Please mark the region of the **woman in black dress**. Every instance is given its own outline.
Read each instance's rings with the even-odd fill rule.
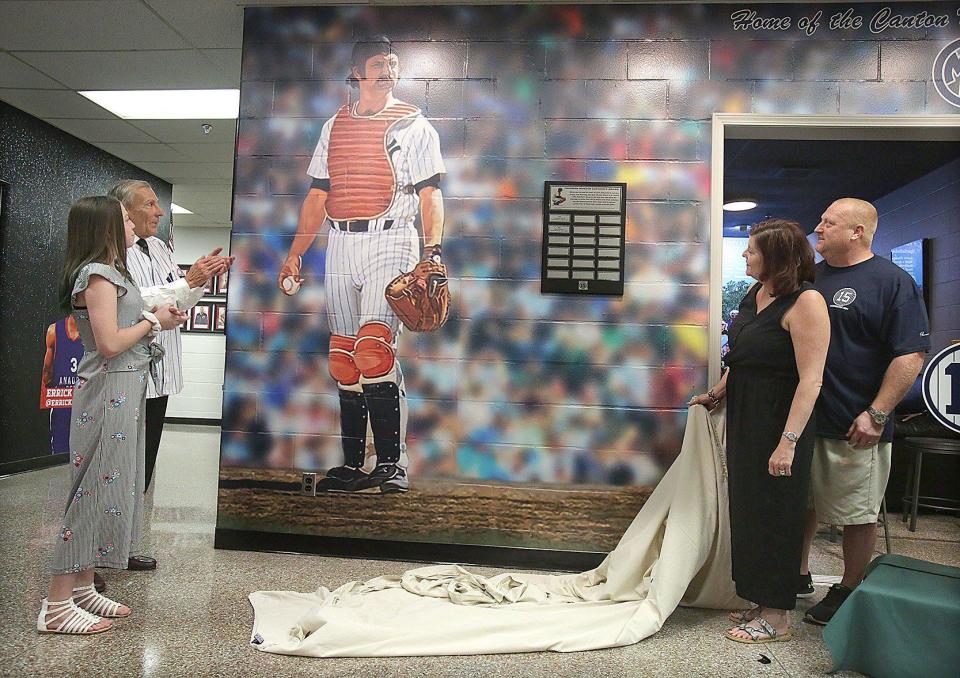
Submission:
[[[812,410],[819,394],[831,327],[825,302],[811,284],[814,278],[813,252],[802,230],[795,222],[772,219],[759,223],[752,229],[745,253],[747,274],[757,280],[740,304],[738,316],[728,330],[730,350],[725,359],[729,369],[709,393],[692,398],[691,404],[715,405],[725,396],[727,400],[727,447],[733,579],[739,596],[756,604],[753,609],[730,616],[740,624],[727,631],[726,638],[739,642],[760,643],[790,639],[790,612],[795,606],[814,432]]]

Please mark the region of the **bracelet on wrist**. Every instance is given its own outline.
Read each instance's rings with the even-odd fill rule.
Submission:
[[[706,395],[710,398],[713,403],[714,404],[718,404],[720,402],[721,398],[716,395],[713,391],[712,389],[711,389],[707,391]]]

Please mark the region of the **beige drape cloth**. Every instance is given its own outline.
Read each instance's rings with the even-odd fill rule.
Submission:
[[[722,412],[709,413],[699,405],[690,410],[681,452],[615,548],[597,569],[574,575],[543,575],[507,573],[486,579],[455,565],[428,566],[408,571],[401,576],[384,576],[365,582],[350,582],[332,591],[323,586],[313,593],[261,591],[249,595],[255,616],[251,646],[266,652],[320,657],[458,655],[545,651],[569,652],[633,644],[657,632],[678,605],[712,608],[746,607],[746,603],[737,598],[730,574],[730,539],[723,443],[725,430]]]

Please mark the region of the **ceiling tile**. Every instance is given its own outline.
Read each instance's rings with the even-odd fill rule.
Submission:
[[[211,120],[212,129],[209,134],[204,134],[201,127],[206,121],[196,119],[192,120],[143,120],[131,121],[135,126],[159,140],[169,144],[186,143],[192,144],[199,143],[229,144],[232,148],[235,141],[236,131],[236,120]]]
[[[199,187],[195,187],[188,181],[175,185],[174,196],[174,201],[186,208],[198,213],[217,213],[222,214],[229,218],[229,213],[232,201],[232,194],[230,185],[225,185],[213,192],[203,190]]]
[[[198,186],[222,188],[225,180],[224,178],[216,177],[204,177],[202,178],[187,178],[173,182],[174,184],[181,183],[187,183]],[[232,186],[228,183],[225,190],[232,191]]]
[[[80,0],[69,2],[50,0],[11,0],[0,3],[0,43],[7,51],[26,50],[89,50],[93,47],[108,46],[114,49],[167,49],[186,48],[190,45],[142,3],[128,0]]]
[[[199,178],[231,178],[233,173],[233,163],[165,162],[157,162],[143,161],[136,164],[146,170],[174,183],[178,180]]]
[[[91,143],[104,142],[143,142],[147,143],[157,141],[124,120],[115,119],[109,120],[46,118],[47,122],[75,136]]]
[[[242,42],[243,22],[243,8],[239,6],[235,0],[208,0],[202,3],[195,0],[147,0],[148,4],[169,24],[195,46],[203,48],[240,47]]]
[[[220,143],[216,144],[210,143],[199,143],[195,144],[172,144],[172,147],[185,158],[202,162],[232,162],[234,158],[234,148],[233,143]]]
[[[190,228],[204,227],[213,228],[229,228],[231,223],[229,219],[212,219],[204,215],[194,214],[187,215],[185,214],[174,215],[175,224],[177,228],[185,227]]]
[[[11,88],[46,89],[64,89],[64,86],[51,79],[33,67],[5,52],[0,52],[0,87]]]
[[[173,201],[193,211],[199,212],[213,210],[229,210],[232,200],[232,190],[230,182],[223,183],[219,186],[198,186],[189,181],[174,184]]]
[[[219,68],[221,73],[226,77],[230,79],[231,87],[239,87],[240,82],[241,60],[241,49],[205,49],[200,51],[203,56],[207,58]]]
[[[71,88],[112,90],[131,89],[203,89],[236,87],[239,79],[230,76],[221,56],[214,60],[193,49],[176,50],[65,52],[60,51],[38,52],[13,52],[16,56]]]
[[[124,143],[98,142],[97,146],[117,157],[131,162],[144,161],[169,162],[183,162],[189,159],[176,150],[165,144],[159,143]]]
[[[64,90],[0,89],[0,99],[32,115],[42,118],[65,118],[108,119],[117,120],[118,118],[108,111],[72,91]]]

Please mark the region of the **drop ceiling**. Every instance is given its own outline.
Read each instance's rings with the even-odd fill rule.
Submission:
[[[0,2],[0,99],[158,176],[174,184],[173,200],[195,213],[176,217],[177,227],[229,227],[235,120],[214,120],[211,133],[204,135],[201,126],[204,120],[123,120],[78,95],[76,90],[239,88],[243,9],[236,1],[219,0],[11,0]]]

